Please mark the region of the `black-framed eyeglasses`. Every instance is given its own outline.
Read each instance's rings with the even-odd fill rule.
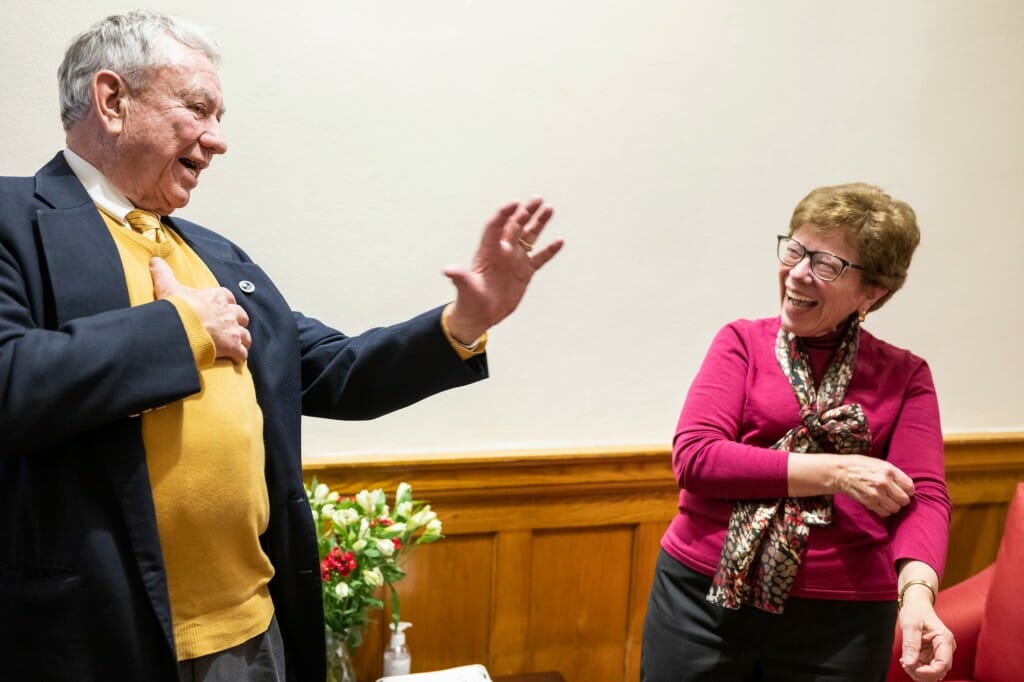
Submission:
[[[811,251],[794,239],[781,235],[777,235],[777,255],[780,262],[790,267],[798,265],[805,257],[810,257],[810,272],[820,280],[828,282],[835,281],[849,268],[861,270],[867,270],[863,266],[855,264],[829,252],[823,251]]]

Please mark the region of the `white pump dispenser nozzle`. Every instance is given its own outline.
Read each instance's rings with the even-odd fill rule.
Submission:
[[[407,622],[398,622],[390,628],[392,634],[388,645],[383,654],[383,672],[384,676],[409,674],[411,670],[411,655],[405,643],[406,638],[404,631],[413,624]]]
[[[392,630],[391,640],[392,644],[405,645],[405,635],[404,631],[412,625],[410,622],[404,622],[404,621],[393,625]]]

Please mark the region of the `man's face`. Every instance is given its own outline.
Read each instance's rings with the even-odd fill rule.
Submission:
[[[145,89],[126,97],[123,126],[115,142],[115,160],[107,170],[107,177],[138,207],[165,215],[188,204],[191,191],[197,186],[200,172],[209,165],[214,155],[226,153],[227,145],[219,122],[223,113],[223,101],[219,78],[214,67],[205,55],[167,37],[166,50],[170,65],[157,68]]]

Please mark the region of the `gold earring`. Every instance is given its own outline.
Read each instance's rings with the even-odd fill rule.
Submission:
[[[858,319],[860,323],[863,323],[866,319],[867,315],[867,311],[861,310],[859,311],[858,312]]]

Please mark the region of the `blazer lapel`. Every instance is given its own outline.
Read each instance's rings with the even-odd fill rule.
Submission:
[[[38,214],[41,241],[53,289],[57,325],[61,326],[74,319],[94,315],[108,310],[128,307],[130,303],[123,268],[114,243],[95,206],[91,204],[82,208],[66,209],[40,210]]]
[[[36,175],[36,194],[53,208],[37,210],[40,239],[54,295],[56,323],[59,327],[73,319],[130,306],[124,271],[114,242],[90,197],[64,160],[60,153]]]

